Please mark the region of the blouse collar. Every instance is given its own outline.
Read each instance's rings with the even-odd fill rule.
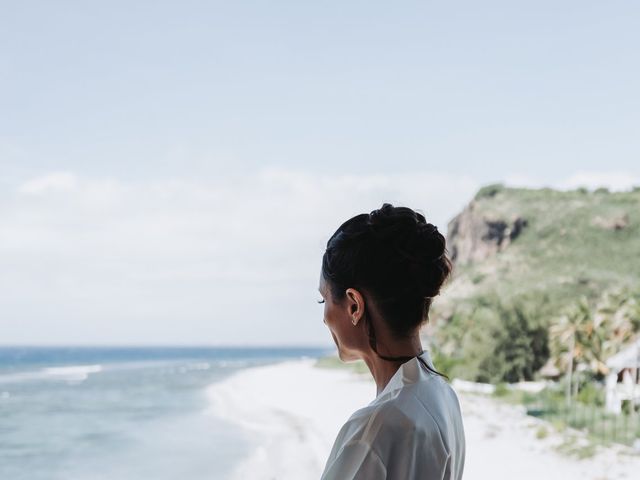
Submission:
[[[409,385],[428,378],[432,373],[427,370],[418,359],[418,357],[422,358],[430,368],[435,369],[428,351],[426,350],[421,354],[413,358],[402,364],[392,377],[384,388],[369,405],[373,405],[381,402],[390,394],[406,385]]]

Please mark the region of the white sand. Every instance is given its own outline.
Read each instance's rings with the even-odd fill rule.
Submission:
[[[374,400],[376,389],[371,377],[358,375],[346,370],[314,368],[314,359],[304,359],[244,370],[209,388],[212,412],[245,428],[254,446],[254,452],[237,470],[230,479],[275,480],[291,480],[319,479],[334,440],[340,428],[354,411]],[[631,449],[600,448],[594,457],[581,460],[556,452],[555,447],[564,441],[563,435],[541,420],[526,415],[523,407],[508,405],[482,395],[458,392],[463,413],[467,446],[464,479],[469,480],[492,479],[544,480],[567,479],[594,480],[640,479],[640,455],[630,455]],[[543,439],[536,438],[536,431],[540,425],[548,425],[549,435]]]
[[[225,419],[239,424],[247,430],[255,446],[254,454],[239,467],[231,479],[254,480],[319,479],[334,440],[340,428],[353,412],[373,399],[375,395],[375,386],[373,382],[356,376],[346,370],[314,368],[315,359],[304,359],[243,370],[220,383],[212,385],[208,391],[211,402],[211,411]]]

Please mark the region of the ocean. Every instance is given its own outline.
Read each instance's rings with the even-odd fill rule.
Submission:
[[[206,389],[241,369],[299,358],[316,358],[332,353],[331,349],[311,348],[134,347],[0,347],[0,479],[23,480],[52,480],[207,479],[222,480],[250,454],[250,444],[245,432],[214,412]]]

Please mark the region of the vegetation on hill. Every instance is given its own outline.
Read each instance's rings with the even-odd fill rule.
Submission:
[[[606,370],[605,359],[638,333],[640,312],[637,308],[640,289],[640,188],[627,192],[589,191],[585,189],[570,191],[507,188],[501,185],[490,185],[480,190],[469,205],[449,223],[448,244],[455,264],[453,278],[433,307],[429,330],[436,367],[448,375],[477,381],[510,382],[537,378],[540,368],[548,362],[564,372],[568,355],[568,340],[574,341],[572,368],[582,362],[597,376]]]

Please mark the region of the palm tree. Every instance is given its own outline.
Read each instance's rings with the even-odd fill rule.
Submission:
[[[638,303],[634,297],[624,290],[606,292],[602,299],[598,304],[594,318],[594,332],[593,347],[590,353],[590,365],[593,371],[604,375],[608,373],[609,369],[606,364],[607,359],[621,350],[623,346],[633,339],[638,329],[640,318],[640,311]]]
[[[572,389],[574,397],[578,392],[578,384],[573,373],[579,365],[584,365],[593,372],[600,375],[606,375],[609,370],[606,364],[607,359],[618,352],[621,348],[635,337],[640,327],[640,302],[626,290],[607,291],[593,308],[585,297],[581,297],[577,303],[569,307],[550,328],[551,343],[552,351],[558,362],[558,368],[567,371],[567,404],[571,405]]]
[[[586,298],[582,297],[578,302],[567,309],[550,328],[551,346],[554,353],[560,364],[559,368],[567,372],[566,396],[567,406],[571,405],[573,378],[573,372],[576,366],[587,358],[591,348],[590,341],[594,327],[594,320],[591,308]],[[577,384],[575,395],[577,393]]]

